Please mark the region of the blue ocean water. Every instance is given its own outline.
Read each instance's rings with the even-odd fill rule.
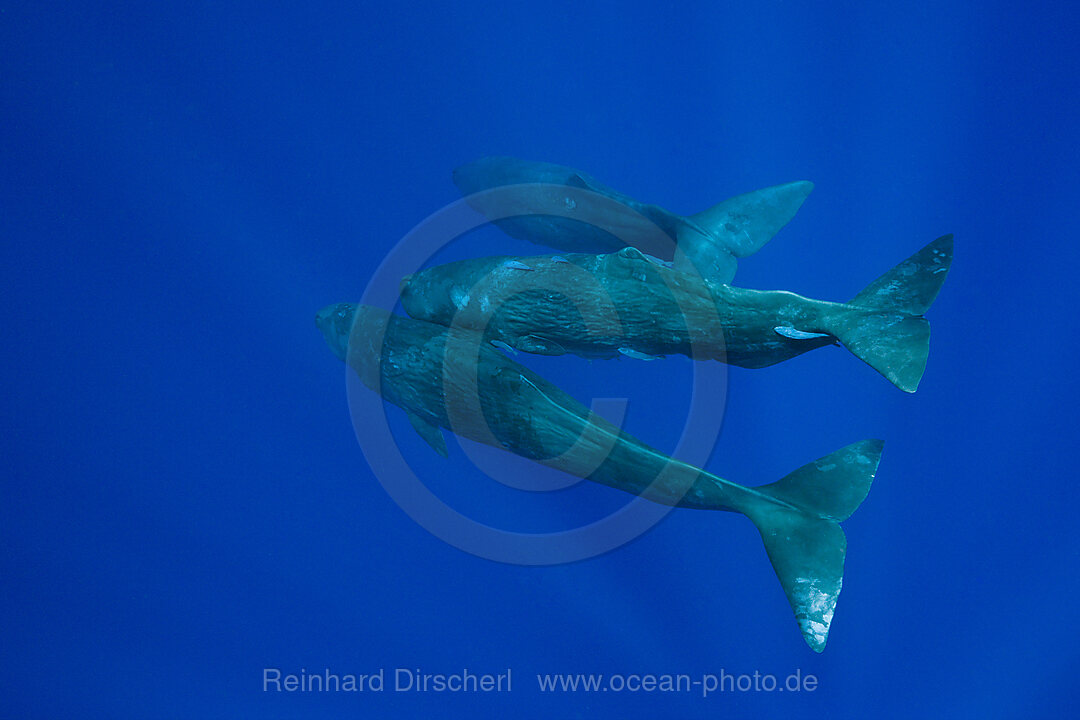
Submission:
[[[0,8],[0,218],[5,341],[0,524],[0,716],[13,718],[350,717],[1060,717],[1076,705],[1080,655],[1075,406],[1078,142],[1077,9],[1063,2],[1034,5],[946,3],[324,3],[19,3]],[[906,396],[842,349],[824,348],[767,370],[728,370],[722,429],[707,468],[738,483],[761,484],[865,436],[886,439],[883,461],[869,498],[849,521],[845,583],[825,653],[806,648],[752,526],[738,515],[677,510],[635,541],[596,558],[546,568],[493,563],[441,542],[410,519],[375,479],[353,434],[343,369],[312,323],[318,307],[359,297],[384,257],[417,223],[459,197],[449,175],[461,163],[498,153],[577,166],[631,196],[688,214],[750,189],[807,178],[817,186],[793,222],[759,253],[741,261],[735,284],[841,301],[938,235],[956,233],[956,262],[932,311],[931,361],[917,395]],[[529,533],[577,526],[622,505],[628,496],[586,484],[556,493],[524,493],[492,482],[453,440],[445,461],[418,439],[397,407],[385,414],[414,471],[450,505],[484,522]],[[626,428],[662,450],[675,446],[690,399],[691,363],[518,357],[582,399],[628,397]],[[812,690],[634,691],[610,685],[610,678],[646,675],[815,677]],[[266,668],[293,673],[386,674],[383,692],[280,692],[264,683]],[[397,668],[424,673],[512,673],[510,692],[394,691]],[[489,227],[463,236],[435,259],[538,251]],[[609,691],[542,692],[537,674],[603,673]]]

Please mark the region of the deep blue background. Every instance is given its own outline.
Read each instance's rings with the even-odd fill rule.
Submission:
[[[1060,716],[1080,700],[1076,444],[1078,97],[1077,11],[1068,3],[861,3],[535,4],[215,3],[23,3],[0,7],[0,288],[4,301],[0,525],[0,714],[4,717],[478,717],[763,717]],[[737,284],[841,300],[939,234],[956,232],[956,264],[930,316],[934,331],[929,367],[918,394],[907,397],[844,351],[828,348],[764,371],[732,370],[725,426],[709,468],[735,481],[761,484],[853,440],[880,435],[888,443],[870,499],[849,522],[846,582],[826,653],[806,649],[751,525],[732,515],[678,511],[631,545],[587,562],[542,569],[500,565],[462,553],[430,536],[396,507],[370,473],[350,427],[342,371],[311,322],[316,308],[358,296],[385,252],[415,224],[457,196],[449,170],[488,153],[569,163],[638,198],[690,213],[753,187],[806,178],[818,185],[795,221],[757,255],[741,262]],[[628,428],[663,449],[674,443],[688,394],[688,364],[567,361],[542,366],[579,396],[631,396]],[[360,672],[399,666],[435,671],[514,669],[514,693],[503,695],[264,695],[259,682],[263,666]],[[514,494],[478,474],[453,442],[449,462],[433,456],[391,407],[403,450],[442,493],[507,525],[537,506],[568,522],[624,499],[604,488],[577,488],[552,496]],[[820,688],[804,694],[539,695],[535,672],[720,672],[815,673]],[[492,231],[461,240],[459,254],[531,250]]]

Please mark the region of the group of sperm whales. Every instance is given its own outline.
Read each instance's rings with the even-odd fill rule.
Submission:
[[[846,540],[840,525],[866,497],[880,461],[882,441],[866,439],[833,452],[768,485],[747,487],[670,457],[596,415],[564,391],[509,356],[517,353],[653,360],[675,354],[751,368],[762,368],[826,345],[841,344],[905,392],[915,392],[926,366],[930,326],[923,316],[941,288],[952,260],[952,236],[939,237],[878,278],[848,302],[823,302],[783,291],[758,291],[731,286],[738,259],[751,255],[791,220],[813,187],[808,181],[790,183],[739,195],[696,215],[682,216],[628,197],[569,167],[493,156],[454,170],[454,181],[470,205],[511,236],[562,252],[557,254],[476,258],[427,268],[401,279],[401,302],[408,318],[374,307],[345,303],[329,305],[315,319],[330,347],[368,387],[405,411],[413,427],[439,454],[448,455],[443,429],[663,505],[743,513],[755,524],[808,645],[818,653],[824,649],[842,582]]]

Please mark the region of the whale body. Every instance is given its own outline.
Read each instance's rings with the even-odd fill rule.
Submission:
[[[631,247],[605,255],[572,254],[553,256],[476,258],[433,267],[404,278],[401,290],[402,306],[414,318],[482,331],[487,339],[500,347],[547,355],[571,353],[586,357],[629,357],[643,360],[676,353],[751,368],[766,367],[823,346],[841,343],[904,391],[915,392],[925,369],[929,347],[929,323],[922,317],[940,290],[952,261],[953,241],[949,234],[935,240],[873,282],[851,302],[837,303],[810,299],[790,292],[743,289],[679,271]]]
[[[728,199],[700,213],[687,216],[679,215],[653,204],[640,202],[597,181],[586,173],[564,166],[509,157],[486,157],[459,167],[453,173],[454,182],[470,204],[513,237],[555,249],[574,252],[611,253],[629,245],[674,262],[678,268],[687,270],[692,266],[700,274],[716,282],[730,283],[736,272],[737,259],[755,253],[791,220],[814,187],[810,181],[798,181],[757,190]],[[484,192],[503,187],[503,193]]]
[[[866,496],[879,463],[882,442],[868,439],[848,446],[803,467],[772,484],[756,487],[740,485],[666,455],[596,415],[550,382],[492,348],[478,334],[397,316],[376,308],[343,303],[322,309],[315,320],[334,353],[357,373],[363,383],[406,412],[414,428],[444,457],[447,450],[442,428],[563,471],[662,504],[688,508],[736,512],[748,516],[758,530],[808,645],[818,653],[824,649],[842,581],[846,539],[838,523],[850,516]]]

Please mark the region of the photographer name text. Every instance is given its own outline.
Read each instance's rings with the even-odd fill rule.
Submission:
[[[512,688],[512,675],[510,667],[501,672],[481,673],[465,669],[453,672],[429,673],[417,668],[380,668],[366,674],[336,673],[327,668],[320,671],[309,671],[305,668],[288,672],[278,668],[263,668],[262,686],[263,692],[367,692],[378,693],[387,691],[400,692],[458,692],[473,693],[510,692]]]

